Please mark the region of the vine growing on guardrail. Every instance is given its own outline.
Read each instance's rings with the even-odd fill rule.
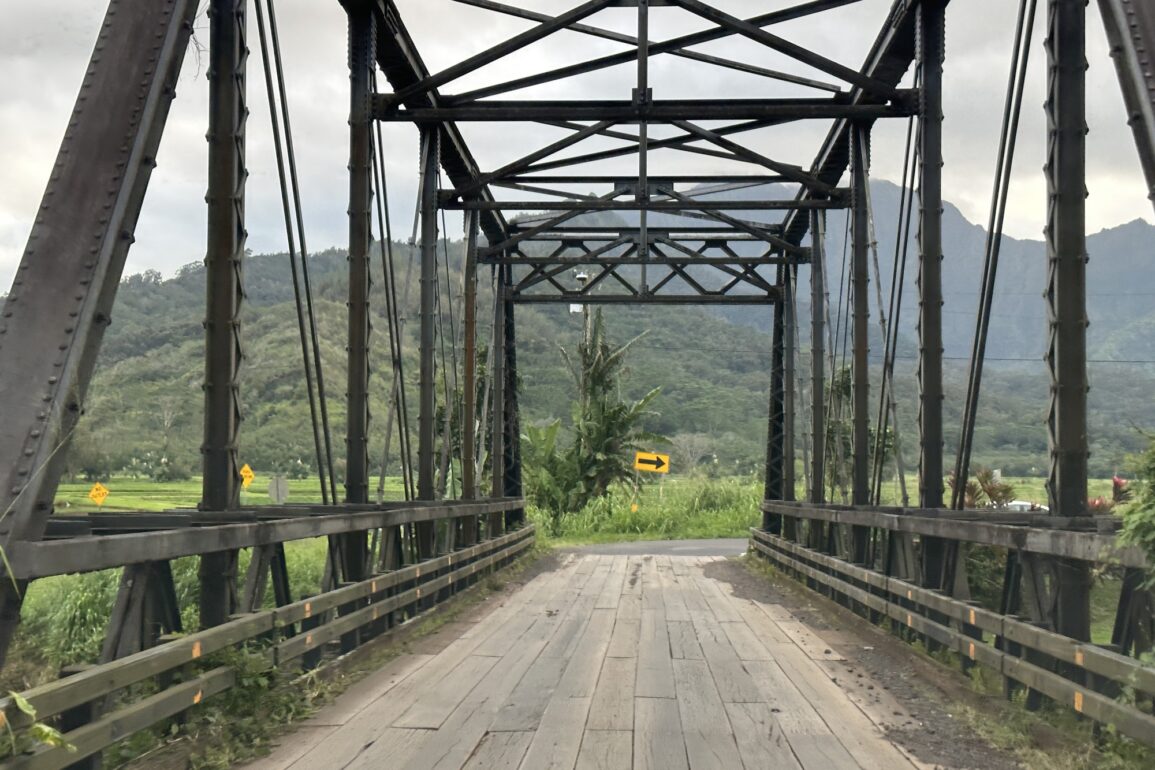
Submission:
[[[31,719],[32,723],[18,732],[13,729],[10,721],[4,712],[0,709],[0,721],[7,733],[7,741],[0,752],[0,758],[16,755],[40,745],[62,748],[70,752],[75,752],[76,748],[67,741],[59,730],[36,720],[37,714],[35,707],[26,699],[16,692],[10,691],[9,696],[17,709]]]

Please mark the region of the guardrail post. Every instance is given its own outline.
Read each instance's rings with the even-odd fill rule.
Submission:
[[[67,733],[85,726],[99,718],[105,698],[101,697],[78,705],[61,713],[59,717],[59,730],[63,733]],[[98,752],[68,765],[67,770],[99,770],[102,766],[102,754]],[[73,675],[82,673],[94,667],[90,664],[80,664],[64,667],[60,672],[60,678],[64,679]]]

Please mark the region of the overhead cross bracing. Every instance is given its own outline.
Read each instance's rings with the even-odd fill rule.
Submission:
[[[783,297],[776,266],[806,263],[809,254],[795,221],[812,211],[847,208],[851,196],[834,161],[775,139],[773,128],[798,122],[815,125],[815,136],[832,129],[836,138],[844,125],[913,115],[918,105],[915,91],[898,87],[913,55],[913,13],[899,3],[864,68],[790,41],[782,30],[787,23],[833,13],[856,0],[816,0],[742,19],[699,0],[661,2],[594,0],[553,15],[487,0],[461,0],[455,4],[475,9],[469,22],[481,29],[501,15],[533,22],[525,30],[429,73],[403,24],[405,4],[385,3],[383,16],[392,36],[381,36],[379,55],[394,91],[373,97],[376,120],[440,126],[451,152],[443,161],[448,178],[437,193],[438,208],[480,212],[487,243],[478,245],[478,262],[505,266],[505,293],[515,302],[775,303]],[[589,46],[594,55],[541,72],[514,77],[520,52],[536,43],[559,44],[583,37],[614,44]],[[702,46],[736,38],[757,43],[776,63],[775,67],[701,51]],[[480,136],[487,151],[479,166],[461,147],[461,137]],[[704,81],[709,95],[686,99],[684,84]],[[491,139],[496,129],[511,137],[505,146]],[[613,75],[590,80],[611,67]]]

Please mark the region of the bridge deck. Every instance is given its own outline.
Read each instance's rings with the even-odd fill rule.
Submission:
[[[833,680],[837,654],[781,607],[732,596],[725,585],[703,575],[708,557],[569,555],[559,569],[536,577],[435,655],[406,654],[362,683],[281,743],[275,753],[251,768],[418,768],[477,769],[611,768],[673,770],[680,768],[823,768],[914,768],[913,764]]]

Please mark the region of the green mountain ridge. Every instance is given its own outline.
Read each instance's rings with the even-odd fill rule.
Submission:
[[[75,468],[93,456],[113,464],[155,464],[162,457],[187,471],[197,468],[202,418],[204,267],[192,263],[167,280],[155,273],[127,277],[121,285],[87,408],[76,437]],[[604,309],[611,338],[619,342],[644,333],[632,351],[622,394],[635,399],[653,387],[662,387],[650,429],[671,437],[700,433],[722,473],[756,473],[761,466],[766,427],[771,312],[769,308],[613,307]],[[1040,288],[1046,272],[1042,242],[1005,240],[998,304],[989,353],[988,363],[974,461],[1020,473],[1041,473],[1045,467],[1048,380],[1041,358],[1045,323]],[[239,440],[242,459],[263,470],[315,466],[287,255],[251,255],[244,266],[245,299],[241,337],[245,355],[240,380],[243,420]],[[1155,272],[1144,268],[1155,228],[1139,220],[1091,236],[1089,282],[1092,358],[1142,362],[1155,359],[1155,312],[1146,312],[1155,293]],[[559,349],[576,347],[582,319],[563,305],[520,305],[516,312],[522,413],[525,421],[568,420],[575,387]],[[1137,428],[1155,423],[1151,394],[1155,367],[1146,363],[1092,364],[1091,419],[1094,472],[1111,473],[1147,442]],[[948,206],[945,219],[947,310],[947,426],[957,425],[963,399],[983,230]],[[344,252],[333,249],[314,255],[309,261],[320,331],[334,452],[343,454],[347,261]],[[907,295],[900,327],[902,338],[896,381],[901,436],[907,468],[915,466],[918,440],[915,418],[917,408],[915,302]],[[380,265],[375,263],[371,457],[381,455],[390,375]],[[408,246],[394,244],[393,254],[406,317],[404,358],[411,408],[416,406],[417,277]],[[899,189],[878,181],[872,186],[877,221],[895,221]],[[460,327],[461,242],[447,244],[455,327]],[[806,391],[808,295],[804,270],[800,296],[800,386]],[[841,227],[834,212],[829,222],[828,269],[833,273],[841,258]],[[879,232],[880,272],[888,283],[895,237]],[[483,330],[491,302],[488,273],[483,273],[479,310]],[[799,397],[799,450],[808,427],[805,392]],[[913,292],[916,268],[911,251],[906,294]],[[948,433],[948,459],[958,438]],[[831,282],[832,304],[837,298],[837,283]]]

